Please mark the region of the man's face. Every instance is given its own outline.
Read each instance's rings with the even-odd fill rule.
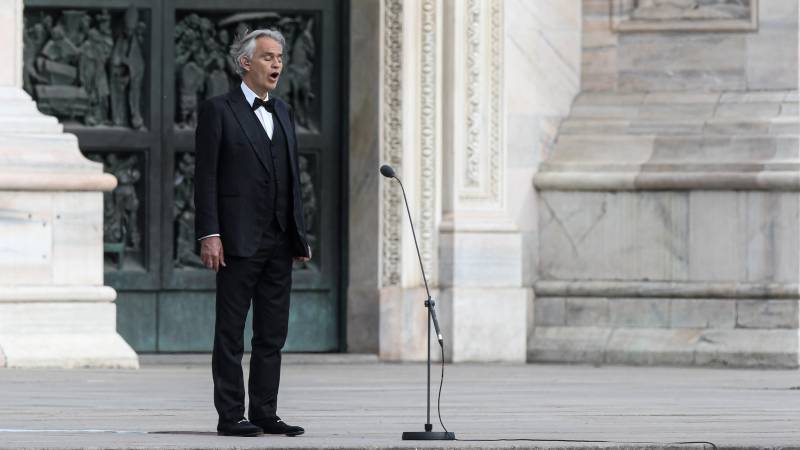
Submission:
[[[246,56],[242,58],[242,64],[245,70],[245,77],[252,85],[258,95],[263,91],[271,91],[275,89],[283,67],[282,60],[283,56],[281,44],[272,38],[265,37],[261,37],[255,40],[255,46],[252,59],[247,58]]]

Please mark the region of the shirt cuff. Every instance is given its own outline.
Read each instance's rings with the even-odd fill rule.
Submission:
[[[220,234],[209,234],[211,235],[204,236],[198,239],[198,241],[201,241],[207,238],[216,236],[217,238],[218,236],[219,238]]]

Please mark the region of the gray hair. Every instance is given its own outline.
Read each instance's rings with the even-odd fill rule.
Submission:
[[[255,47],[255,43],[258,38],[266,37],[274,40],[280,44],[282,48],[285,48],[285,39],[281,32],[274,29],[259,29],[251,32],[247,32],[242,36],[238,37],[231,46],[230,51],[230,56],[234,59],[236,72],[240,77],[244,75],[244,70],[241,64],[240,59],[245,56],[252,59]]]

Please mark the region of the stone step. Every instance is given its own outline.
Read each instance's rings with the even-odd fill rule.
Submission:
[[[10,173],[20,170],[38,172],[73,170],[84,172],[103,172],[100,164],[87,160],[80,152],[76,136],[71,134],[57,133],[48,134],[38,133],[24,133],[6,134],[0,133],[0,171]]]
[[[796,136],[767,136],[763,135],[745,136],[716,135],[674,136],[594,134],[596,135],[577,135],[561,134],[557,140],[555,149],[549,162],[579,161],[593,163],[615,161],[636,164],[657,161],[664,163],[672,161],[689,163],[700,162],[760,162],[797,161],[800,157],[800,138]]]
[[[728,118],[713,118],[705,120],[643,120],[570,117],[561,124],[559,133],[563,135],[613,134],[625,134],[638,135],[645,134],[668,135],[694,135],[707,134],[730,135],[800,135],[800,119],[796,116],[782,116],[773,118],[752,118],[748,119]]]
[[[654,93],[625,93],[603,92],[583,93],[578,96],[573,104],[570,116],[574,118],[676,120],[700,120],[708,118],[725,118],[748,119],[798,115],[798,91],[764,91],[760,92],[685,93],[660,92]]]
[[[575,98],[575,105],[618,105],[625,106],[651,104],[714,104],[718,103],[731,104],[772,103],[795,103],[799,102],[798,91],[782,90],[778,91],[710,92],[646,92],[634,93],[612,92],[582,92]]]
[[[0,99],[4,102],[12,100],[17,100],[24,99],[31,100],[31,96],[21,88],[16,86],[0,86]]]
[[[30,114],[20,114],[19,116],[11,117],[4,117],[0,116],[0,133],[6,134],[13,133],[59,133],[63,131],[63,127],[55,117],[38,114],[34,115]]]
[[[11,116],[15,116],[19,114],[38,114],[43,115],[38,110],[35,103],[29,99],[24,99],[4,100],[0,99],[0,119]]]
[[[574,104],[569,117],[578,118],[662,120],[684,120],[688,118],[695,120],[704,120],[714,118],[735,118],[739,119],[770,118],[785,116],[797,116],[797,103],[752,103],[748,104],[728,103],[673,103],[671,104],[642,104],[636,105],[614,104]]]

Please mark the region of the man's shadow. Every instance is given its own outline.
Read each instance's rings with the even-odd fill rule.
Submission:
[[[173,435],[188,435],[209,436],[216,436],[218,432],[208,431],[153,431],[147,433],[150,434]]]

